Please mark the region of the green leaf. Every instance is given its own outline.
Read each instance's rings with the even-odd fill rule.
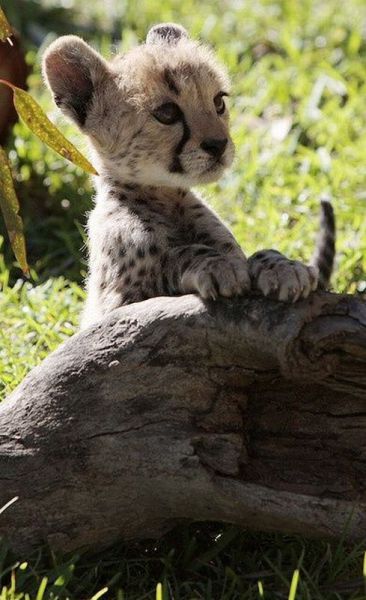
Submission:
[[[0,78],[0,83],[5,84],[13,90],[14,100],[14,105],[19,115],[32,132],[40,138],[45,143],[63,157],[91,174],[97,175],[98,173],[91,164],[76,148],[70,141],[66,139],[58,129],[48,118],[39,105],[32,97],[29,93]]]
[[[12,34],[12,30],[3,11],[0,6],[0,40],[3,42],[7,40],[12,44],[10,37]]]
[[[18,213],[19,211],[19,203],[14,189],[11,171],[7,156],[3,148],[0,145],[0,208],[3,214],[10,241],[12,248],[22,270],[25,275],[29,275],[29,268],[27,263],[25,241],[24,237],[22,220]]]

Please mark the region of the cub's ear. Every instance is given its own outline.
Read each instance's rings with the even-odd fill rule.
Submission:
[[[81,127],[85,125],[88,113],[93,103],[93,96],[95,91],[102,87],[109,75],[107,62],[94,50],[79,37],[70,35],[61,37],[51,44],[44,54],[42,69],[44,78],[53,94],[55,103],[61,110]]]
[[[177,44],[181,39],[188,39],[188,34],[186,30],[181,26],[177,24],[171,23],[162,23],[152,27],[148,33],[146,40],[146,44],[157,44],[164,43],[168,44],[173,45]]]

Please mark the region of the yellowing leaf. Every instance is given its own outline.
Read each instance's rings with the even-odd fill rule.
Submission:
[[[7,156],[2,147],[0,147],[0,208],[3,214],[10,241],[15,255],[25,275],[29,274],[29,268],[27,263],[25,241],[23,231],[23,225],[21,217],[18,215],[19,209],[19,203],[14,189],[11,171]]]
[[[7,40],[12,44],[10,37],[12,34],[12,30],[3,11],[0,6],[0,40],[3,42]]]
[[[96,175],[98,174],[94,168],[90,163],[76,148],[70,141],[66,139],[53,123],[49,119],[37,102],[25,91],[0,78],[0,82],[12,88],[14,96],[14,105],[19,115],[29,128],[35,134],[44,142],[63,157],[88,172]]]

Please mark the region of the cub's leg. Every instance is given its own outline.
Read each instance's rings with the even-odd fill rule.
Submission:
[[[215,299],[220,296],[229,297],[245,294],[250,288],[250,280],[247,263],[245,257],[220,253],[216,249],[200,244],[192,244],[171,249],[163,259],[163,266],[166,270],[169,290],[170,294],[183,293],[198,293],[203,299]]]
[[[173,250],[170,262],[172,269],[176,271],[180,280],[183,293],[198,292],[201,297],[214,299],[220,296],[229,297],[244,294],[250,290],[250,279],[247,261],[246,257],[230,231],[210,207],[190,193],[186,200],[185,213],[185,226],[192,236],[194,241],[193,245]]]
[[[318,287],[318,270],[312,266],[307,266],[298,261],[288,259],[278,251],[270,249],[257,252],[251,256],[248,260],[249,271],[253,288],[259,290],[265,295],[281,301],[295,302],[301,298],[305,298]]]

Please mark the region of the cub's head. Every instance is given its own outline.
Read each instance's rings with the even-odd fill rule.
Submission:
[[[94,160],[99,171],[122,181],[150,185],[161,185],[186,187],[216,180],[232,162],[234,151],[228,128],[228,112],[225,101],[228,91],[228,80],[225,72],[217,63],[209,49],[189,39],[184,28],[173,24],[160,24],[151,29],[144,44],[108,62],[77,36],[61,37],[50,46],[44,55],[43,72],[58,107],[87,134],[94,149]]]

